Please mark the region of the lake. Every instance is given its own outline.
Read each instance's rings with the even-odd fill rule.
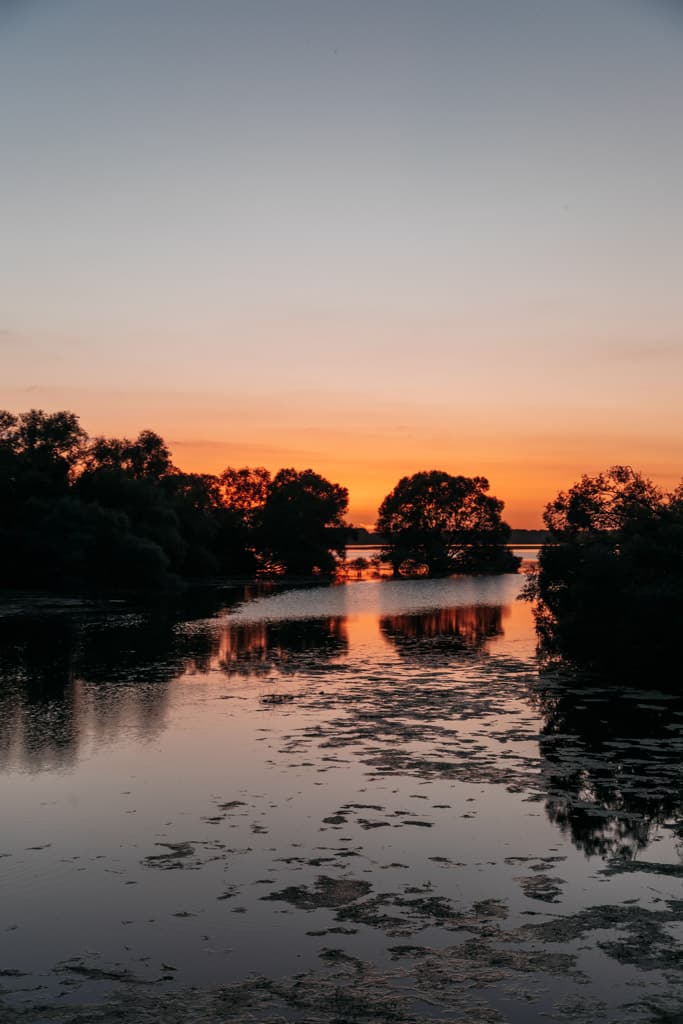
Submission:
[[[518,599],[523,575],[442,580],[360,580],[338,585],[283,588],[265,584],[197,593],[151,606],[7,599],[0,609],[0,879],[0,1018],[3,1022],[148,1021],[467,1021],[473,1024],[683,1020],[683,792],[683,700],[667,690],[666,677],[644,680],[643,689],[604,693],[598,686],[538,672],[532,608]]]

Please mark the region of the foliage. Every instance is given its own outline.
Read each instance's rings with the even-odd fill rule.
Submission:
[[[89,447],[87,461],[90,470],[111,469],[137,480],[160,480],[171,471],[172,467],[170,452],[162,438],[152,430],[143,430],[134,442],[127,438],[111,439],[100,437],[94,438]]]
[[[336,568],[334,552],[340,557],[344,555],[348,529],[343,518],[348,508],[348,491],[339,485],[331,483],[310,469],[299,472],[290,467],[279,471],[269,485],[259,524],[262,547],[271,561],[284,567],[286,572],[297,575],[309,575],[314,572],[330,575]]]
[[[483,477],[452,476],[436,470],[403,477],[381,504],[376,529],[385,538],[385,553],[397,574],[407,562],[426,566],[430,575],[445,575],[453,573],[505,572],[516,570],[519,562],[505,546],[511,530],[501,517],[503,502],[488,494],[489,482]]]
[[[262,562],[259,539],[259,525],[271,482],[270,472],[263,467],[236,469],[228,466],[220,476],[219,481],[222,509],[218,542],[224,564],[229,565],[230,571],[253,576],[259,569]]]
[[[642,683],[654,682],[658,674],[673,661],[683,620],[683,490],[667,494],[629,467],[617,466],[595,477],[586,477],[547,506],[544,519],[553,540],[540,551],[538,575],[527,586],[527,596],[537,601],[537,624],[545,655],[607,675],[638,679]]]
[[[0,410],[0,587],[56,587],[89,585],[105,588],[160,588],[181,578],[253,574],[274,564],[293,574],[332,573],[337,565],[331,551],[343,551],[347,492],[311,471],[282,470],[273,481],[265,468],[225,469],[221,475],[182,473],[173,465],[167,443],[152,430],[143,430],[135,439],[96,437],[90,440],[73,413],[32,410],[17,416]]]

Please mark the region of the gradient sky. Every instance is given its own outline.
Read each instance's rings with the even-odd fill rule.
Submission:
[[[679,0],[235,0],[0,0],[0,408],[72,408],[90,433],[131,434],[150,426],[167,438],[180,468],[218,472],[225,464],[311,467],[350,488],[352,521],[372,523],[379,501],[403,474],[426,468],[488,476],[513,526],[538,526],[544,503],[579,476],[624,461],[671,487],[683,475],[683,131],[683,2]]]

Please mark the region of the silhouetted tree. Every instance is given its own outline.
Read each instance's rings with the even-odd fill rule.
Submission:
[[[429,471],[402,478],[380,506],[376,529],[385,539],[384,553],[397,574],[406,563],[426,566],[430,575],[446,575],[455,573],[512,572],[520,563],[505,546],[510,530],[501,517],[503,502],[488,494],[489,482],[483,477],[452,476],[441,471]]]
[[[101,469],[115,470],[137,480],[150,480],[159,481],[173,470],[170,452],[162,438],[152,430],[142,430],[135,440],[98,437],[91,442],[87,457],[88,467],[91,472]]]
[[[164,492],[160,484],[172,471],[168,450],[157,434],[144,430],[135,442],[98,439],[90,444],[74,413],[33,410],[23,414],[0,413],[0,585],[61,587],[87,583],[105,587],[157,587],[170,582],[170,570],[181,567],[183,546],[171,492]]]
[[[149,550],[157,549],[162,561],[171,572],[182,573],[184,564],[185,547],[181,532],[179,519],[170,494],[152,479],[141,479],[115,468],[101,468],[84,472],[75,484],[75,496],[87,506],[100,508],[120,514],[128,531],[148,546]],[[143,587],[147,585],[143,577],[130,582],[134,585]],[[153,585],[158,585],[158,578]]]
[[[265,505],[271,483],[271,476],[268,470],[263,467],[245,467],[238,469],[227,467],[220,476],[219,481],[221,496],[224,507],[240,513],[246,525],[253,526],[259,514]]]
[[[329,573],[336,567],[332,551],[343,552],[346,530],[342,517],[347,507],[347,491],[311,471],[281,470],[273,481],[265,468],[226,469],[221,475],[182,473],[172,463],[170,452],[162,437],[145,429],[134,439],[97,437],[90,441],[73,413],[32,410],[18,415],[0,410],[0,586],[61,588],[88,584],[103,588],[157,589],[175,583],[179,578],[236,575],[254,576],[264,565],[297,574]]]
[[[61,513],[69,504],[70,488],[84,453],[87,437],[74,414],[67,412],[48,413],[35,409],[17,416],[7,412],[0,413],[0,585],[27,586],[54,585],[60,570],[62,539],[55,524]]]
[[[3,413],[4,439],[9,442],[16,454],[31,457],[44,456],[53,462],[62,462],[72,469],[83,454],[87,440],[87,434],[80,426],[78,418],[75,414],[64,411],[48,414],[41,410],[34,409],[15,417],[8,413]]]
[[[683,626],[683,490],[667,494],[629,467],[617,466],[595,477],[586,477],[547,506],[544,519],[554,542],[541,548],[538,573],[527,585],[527,596],[537,600],[537,623],[545,655],[613,676],[636,678],[645,683],[657,683],[659,673],[677,658],[678,637]]]
[[[222,506],[221,526],[217,543],[222,561],[228,573],[243,575],[253,575],[260,566],[259,538],[259,524],[271,482],[271,476],[268,470],[262,467],[236,469],[228,466],[219,477],[219,484]]]
[[[69,412],[46,413],[35,409],[15,416],[5,411],[0,412],[0,471],[3,477],[3,497],[4,501],[22,500],[28,497],[50,497],[65,492],[85,451],[87,436],[80,426],[77,416]]]
[[[317,572],[328,575],[334,572],[337,564],[333,552],[340,556],[344,555],[348,528],[343,518],[348,506],[348,490],[330,482],[309,468],[301,472],[289,468],[280,470],[269,485],[266,501],[260,514],[259,530],[262,549],[268,561],[294,575],[308,575]]]
[[[183,545],[182,563],[180,567],[181,574],[185,576],[202,577],[226,572],[226,566],[221,556],[219,540],[221,535],[223,511],[220,483],[217,476],[209,474],[183,473],[177,471],[164,479],[164,492],[174,511]]]

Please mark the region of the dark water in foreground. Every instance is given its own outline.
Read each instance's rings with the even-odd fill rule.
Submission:
[[[683,1021],[682,761],[683,703],[667,693],[667,679],[646,680],[649,688],[612,695],[537,676],[531,609],[515,599],[523,579],[512,576],[477,580],[363,582],[266,594],[237,592],[206,595],[179,609],[0,608],[0,880],[0,1021],[441,1021],[496,1022]]]

